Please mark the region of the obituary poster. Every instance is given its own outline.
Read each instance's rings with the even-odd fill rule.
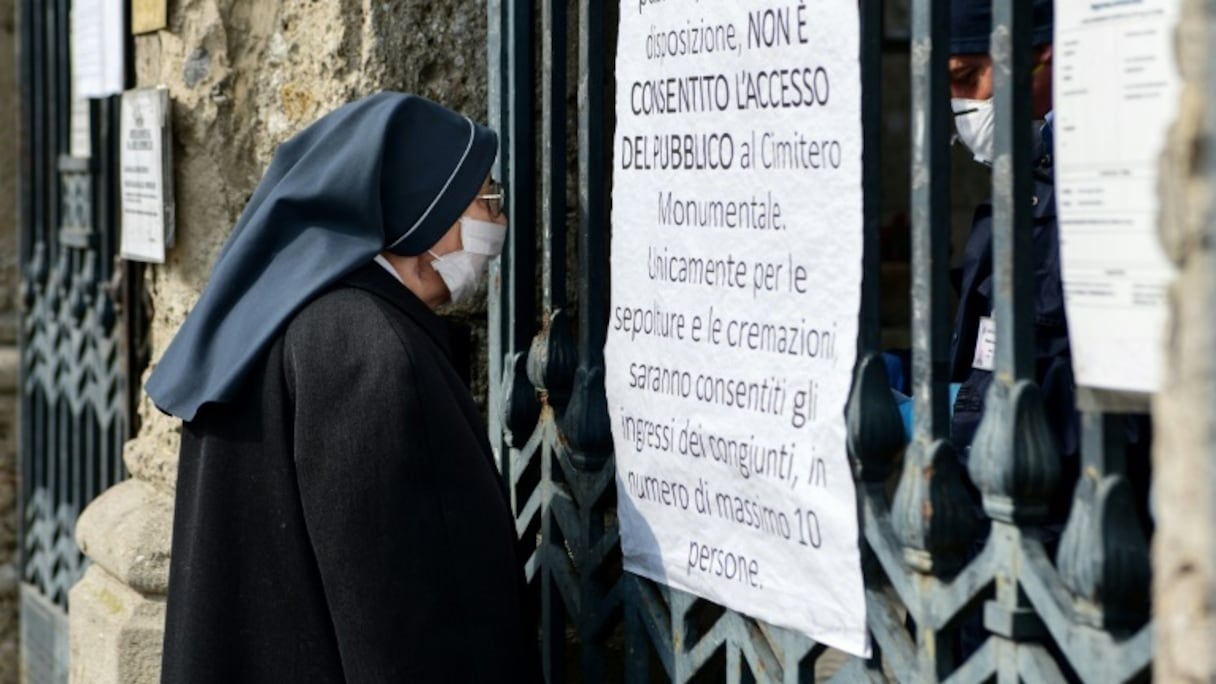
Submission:
[[[1097,388],[1152,393],[1160,386],[1163,336],[1167,313],[1167,292],[1175,271],[1161,249],[1158,234],[1158,164],[1169,126],[1177,115],[1180,83],[1174,58],[1174,32],[1178,18],[1179,0],[1110,0],[1106,2],[1060,2],[1056,3],[1054,58],[1057,204],[1065,300],[1077,385]]]
[[[616,450],[620,526],[625,569],[855,654],[869,653],[858,545],[858,521],[843,416],[855,359],[862,270],[862,225],[859,24],[856,3],[713,0],[637,0],[622,4],[617,63],[611,263],[611,308],[606,351],[606,384]]]
[[[127,259],[158,263],[164,263],[166,247],[173,246],[175,216],[169,94],[166,88],[149,88],[127,91],[122,96],[120,152],[121,175],[121,256]]]

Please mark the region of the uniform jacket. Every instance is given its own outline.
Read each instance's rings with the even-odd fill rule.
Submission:
[[[1033,289],[1035,377],[1041,391],[1044,412],[1059,451],[1061,470],[1059,484],[1050,500],[1044,536],[1050,544],[1065,524],[1080,470],[1080,417],[1076,407],[1076,393],[1061,277],[1058,225],[1054,195],[1051,123],[1044,126],[1034,171],[1033,210],[1034,285]],[[992,266],[992,205],[984,204],[977,209],[963,258],[959,307],[955,321],[951,360],[951,381],[962,383],[953,407],[952,439],[965,464],[983,409],[993,373],[972,368],[980,317],[991,316],[994,290]],[[1141,413],[1122,416],[1125,444],[1125,473],[1131,485],[1138,515],[1143,529],[1150,534],[1154,526],[1149,510],[1152,430],[1150,417]]]
[[[476,406],[448,360],[445,323],[376,264],[367,265],[296,313],[233,402],[207,404],[183,428],[176,501],[163,668],[164,682],[539,682],[535,627],[524,592],[521,557],[510,509]]]
[[[1075,387],[1060,271],[1058,226],[1053,187],[1050,124],[1045,127],[1034,171],[1033,208],[1033,291],[1035,378],[1041,390],[1045,413],[1061,457],[1061,485],[1052,503],[1054,521],[1063,522],[1078,470],[1080,444],[1078,415],[1075,409]],[[980,319],[991,315],[995,301],[992,258],[993,210],[991,203],[977,207],[963,257],[959,304],[952,338],[951,381],[961,383],[953,409],[951,437],[965,462],[983,412],[984,402],[992,380],[992,372],[972,368]]]

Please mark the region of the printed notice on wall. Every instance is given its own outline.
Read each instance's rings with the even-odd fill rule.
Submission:
[[[1159,388],[1167,290],[1175,272],[1160,248],[1157,227],[1157,192],[1158,158],[1178,108],[1179,84],[1174,57],[1174,35],[1179,3],[1175,0],[1125,0],[1106,2],[1056,2],[1054,61],[1057,208],[1060,222],[1061,265],[1075,374],[1079,386],[1152,393]]]
[[[855,3],[715,0],[636,0],[621,5],[616,97],[611,267],[611,308],[606,351],[606,385],[617,458],[618,507],[625,569],[855,654],[868,653],[855,498],[846,452],[844,410],[856,353],[862,254],[859,29]]]
[[[90,158],[92,154],[92,120],[89,100],[83,98],[73,97],[71,102],[70,117],[69,154],[74,157],[81,158]]]
[[[160,263],[164,262],[166,246],[172,244],[174,220],[173,185],[170,136],[169,100],[167,88],[129,90],[122,95],[120,173],[121,193],[121,256],[128,259]]]
[[[124,3],[120,0],[73,0],[70,17],[72,70],[76,97],[97,98],[118,94],[123,91],[125,75],[125,60]]]

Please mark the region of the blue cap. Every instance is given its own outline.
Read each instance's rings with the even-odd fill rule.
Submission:
[[[949,50],[951,55],[988,53],[990,48],[990,38],[992,23],[992,0],[951,0],[951,18]],[[1035,47],[1052,43],[1053,21],[1053,0],[1033,0],[1032,43]]]

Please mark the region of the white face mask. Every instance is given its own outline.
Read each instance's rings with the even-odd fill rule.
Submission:
[[[428,253],[435,259],[431,263],[432,268],[438,273],[450,292],[452,304],[466,301],[476,293],[484,281],[490,259],[500,254],[505,240],[506,228],[501,224],[464,217],[460,217],[462,249],[441,256],[428,249]]]
[[[955,114],[954,121],[959,138],[972,152],[976,161],[991,166],[993,159],[995,124],[993,101],[991,98],[986,100],[978,100],[958,98],[952,98],[951,103],[952,109]]]

